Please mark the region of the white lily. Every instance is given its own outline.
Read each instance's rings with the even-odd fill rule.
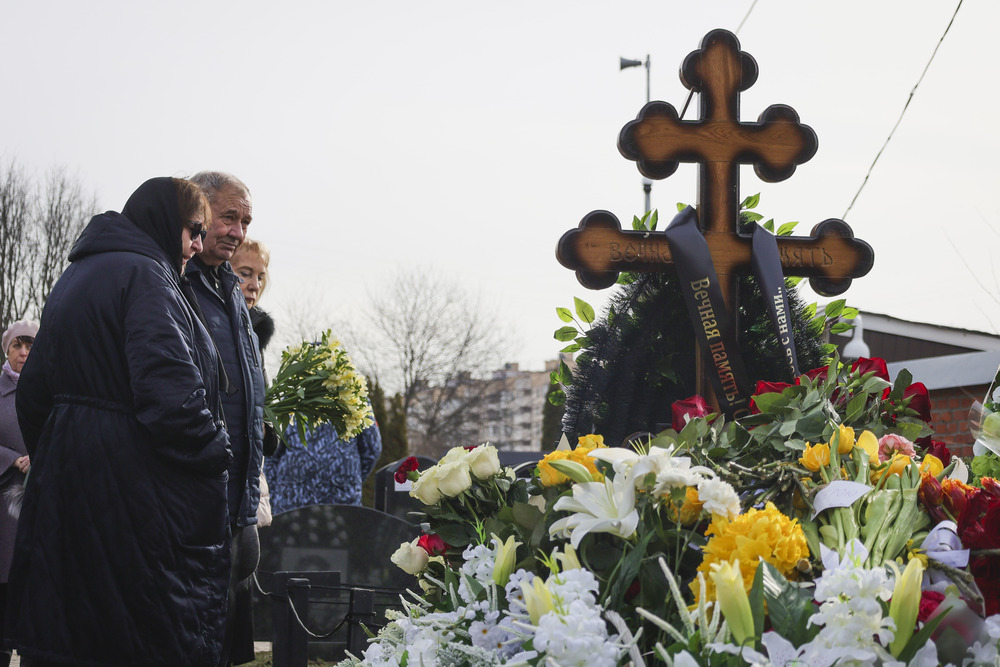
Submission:
[[[575,484],[572,489],[572,497],[564,497],[559,499],[554,506],[554,510],[576,512],[557,521],[550,527],[550,535],[565,537],[569,535],[574,549],[578,548],[583,537],[590,532],[605,532],[627,538],[634,534],[639,520],[638,512],[635,507],[635,490],[630,476],[626,474],[617,474],[613,480],[606,479],[602,482],[591,482]]]
[[[610,448],[596,449],[589,453],[589,457],[611,463],[616,473],[628,473],[634,481],[636,488],[649,491],[655,495],[661,495],[675,488],[683,488],[696,485],[704,479],[714,477],[714,473],[708,468],[701,466],[692,466],[690,457],[683,456],[674,456],[674,447],[654,447],[643,455],[624,448]],[[651,473],[655,476],[654,488],[646,489],[646,476]]]

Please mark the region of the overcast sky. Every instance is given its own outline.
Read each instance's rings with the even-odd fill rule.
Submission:
[[[100,208],[119,210],[133,189],[148,177],[218,169],[234,172],[251,187],[255,206],[251,234],[272,247],[272,288],[260,304],[279,319],[292,302],[308,299],[323,317],[355,319],[368,291],[380,290],[401,270],[435,270],[476,292],[518,335],[512,360],[534,370],[557,353],[555,307],[571,305],[574,295],[602,305],[607,294],[586,290],[554,259],[556,241],[592,209],[609,209],[626,224],[642,209],[641,175],[616,149],[618,132],[646,102],[645,70],[618,70],[619,57],[651,59],[652,97],[682,107],[687,93],[677,74],[684,57],[714,28],[736,29],[753,4],[750,0],[676,1],[338,2],[14,2],[0,3],[0,155],[39,173],[61,164],[97,194]],[[1000,206],[995,197],[1000,149],[1000,53],[995,46],[1000,6],[995,0],[967,0],[861,196],[845,220],[876,249],[875,268],[845,295],[863,311],[996,333],[1000,324],[1000,279],[993,251],[1000,236]],[[842,217],[951,18],[958,0],[839,1],[759,0],[737,36],[759,66],[758,82],[742,96],[742,119],[752,122],[771,103],[790,104],[819,137],[819,151],[787,181],[765,185],[744,167],[740,195],[762,192],[759,210],[780,223],[800,219],[802,235],[823,218]],[[695,201],[695,166],[683,165],[672,177],[654,184],[652,203],[668,221],[678,203]]]

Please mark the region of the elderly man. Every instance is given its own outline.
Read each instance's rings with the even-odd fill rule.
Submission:
[[[248,187],[234,176],[219,172],[200,172],[191,179],[207,194],[214,218],[203,242],[203,250],[187,264],[186,271],[222,360],[229,386],[223,393],[222,402],[233,455],[228,484],[229,517],[233,533],[232,572],[226,637],[221,665],[253,661],[251,576],[260,557],[256,529],[260,473],[264,439],[263,406],[265,384],[257,339],[252,329],[249,313],[239,287],[240,280],[233,272],[228,261],[243,241],[252,218],[252,205]]]

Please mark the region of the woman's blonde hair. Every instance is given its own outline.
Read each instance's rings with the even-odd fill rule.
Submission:
[[[270,251],[264,243],[248,237],[244,239],[243,243],[239,246],[230,260],[230,265],[234,265],[239,254],[248,253],[256,254],[263,262],[265,269],[264,277],[260,282],[260,296],[264,292],[268,281],[269,271],[268,271],[270,255]]]

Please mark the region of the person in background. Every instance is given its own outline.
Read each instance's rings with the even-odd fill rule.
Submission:
[[[333,426],[327,423],[320,425],[308,438],[303,446],[294,423],[285,432],[286,444],[279,442],[276,453],[265,461],[265,474],[269,481],[272,513],[276,515],[301,507],[318,504],[345,504],[360,505],[362,501],[362,485],[372,471],[381,454],[382,442],[378,424],[372,424],[357,437],[346,440],[341,439]]]
[[[20,373],[31,349],[39,327],[38,323],[28,320],[13,322],[2,334],[2,348],[6,356],[0,374],[0,628],[3,627],[8,575],[12,558],[17,526],[17,515],[20,509],[20,499],[26,474],[31,464],[18,424],[15,405],[15,392]],[[0,667],[8,667],[12,654],[8,651],[0,651]]]
[[[31,353],[21,369],[16,396],[17,417],[31,465],[22,505],[8,587],[6,643],[19,652],[22,667],[61,665],[142,665],[148,667],[215,667],[222,651],[230,560],[226,481],[231,455],[221,412],[219,358],[182,274],[184,265],[199,249],[212,212],[199,187],[183,179],[157,178],[145,182],[130,197],[121,212],[95,215],[74,245],[68,266],[48,296]]]
[[[259,482],[264,443],[263,407],[265,384],[258,340],[253,331],[247,306],[239,287],[239,279],[232,271],[229,261],[243,242],[252,219],[252,203],[248,187],[234,176],[220,172],[200,172],[191,178],[207,195],[212,211],[212,223],[202,249],[186,268],[192,286],[222,360],[228,382],[222,396],[223,408],[233,456],[229,471],[228,496],[229,517],[232,536],[232,565],[225,641],[220,666],[249,662],[254,659],[253,640],[252,577],[259,559],[259,544],[256,527],[259,502]]]
[[[247,237],[229,261],[234,273],[241,279],[240,288],[248,308],[253,329],[258,339],[264,377],[267,385],[267,375],[263,360],[264,352],[275,331],[275,323],[269,314],[260,308],[257,304],[267,285],[270,254],[268,249],[263,243]],[[272,517],[267,481],[262,469],[260,477],[260,501],[258,507],[258,528],[270,525]],[[271,456],[275,450],[265,448],[264,455]]]

